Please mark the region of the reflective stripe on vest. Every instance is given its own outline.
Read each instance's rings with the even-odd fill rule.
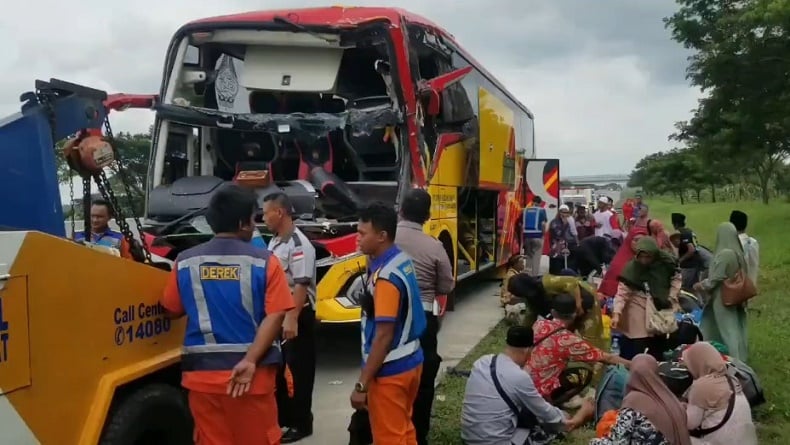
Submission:
[[[528,207],[524,210],[522,215],[523,219],[522,224],[524,234],[535,235],[542,235],[543,231],[540,226],[540,219],[542,208],[537,206],[533,207]],[[534,215],[533,225],[531,226],[528,225],[528,217]]]
[[[265,277],[267,260],[246,255],[199,255],[177,261],[179,274],[186,269],[189,274],[189,283],[197,317],[197,325],[204,344],[188,344],[187,340],[193,332],[187,332],[182,350],[182,369],[186,371],[209,370],[230,370],[243,358],[255,337],[257,329],[265,317],[265,308],[259,320],[255,313],[253,286],[253,266],[262,269]],[[223,266],[238,267],[238,277],[233,279],[239,283],[240,301],[245,313],[250,317],[250,331],[244,343],[218,343],[216,339],[215,328],[212,324],[209,308],[200,274],[201,266]],[[280,363],[281,359],[280,340],[276,340],[257,365],[261,366]],[[179,277],[179,287],[183,283]],[[233,304],[231,301],[222,304]]]
[[[120,232],[108,231],[101,234],[91,234],[90,242],[97,245],[104,246],[120,250],[120,247],[124,236]],[[80,232],[75,237],[75,241],[85,241],[84,233]]]
[[[420,346],[419,335],[412,335],[412,322],[414,315],[415,308],[414,304],[415,298],[419,298],[419,295],[413,295],[411,290],[408,285],[409,281],[408,279],[399,268],[403,263],[411,261],[410,257],[404,252],[400,252],[387,262],[383,267],[373,274],[373,278],[368,281],[368,291],[374,296],[375,281],[380,278],[389,280],[391,276],[398,277],[404,285],[407,293],[405,300],[407,305],[406,317],[403,321],[403,330],[395,348],[390,351],[384,359],[384,363],[391,362],[408,356],[419,350]],[[362,326],[362,352],[363,360],[367,361],[369,355],[365,350],[365,327],[367,323],[367,319],[364,315],[361,320]],[[418,338],[410,339],[408,338],[413,336]],[[400,299],[402,304],[404,299]],[[421,311],[421,316],[424,316]]]

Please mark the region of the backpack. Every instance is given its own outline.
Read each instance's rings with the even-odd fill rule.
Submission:
[[[658,373],[664,383],[667,387],[675,396],[679,398],[683,396],[693,382],[693,378],[688,369],[684,364],[672,361],[668,361],[659,363]]]
[[[733,357],[728,357],[728,368],[730,375],[736,377],[739,382],[746,397],[751,407],[756,407],[766,402],[764,395],[762,386],[754,370],[749,366],[743,362]]]
[[[597,424],[606,412],[610,410],[619,410],[626,391],[626,385],[629,375],[629,371],[621,365],[608,365],[606,370],[596,390],[595,399],[595,423]]]

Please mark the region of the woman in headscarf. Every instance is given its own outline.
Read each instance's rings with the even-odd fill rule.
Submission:
[[[686,414],[682,406],[675,396],[665,385],[658,374],[658,362],[651,356],[639,353],[631,362],[629,379],[626,385],[626,393],[614,424],[606,437],[591,440],[588,445],[618,445],[623,444],[668,445],[691,445],[691,439],[688,431]]]
[[[650,219],[647,226],[649,235],[655,239],[660,249],[672,254],[676,256],[676,251],[664,226],[658,219]]]
[[[636,244],[643,236],[648,235],[647,224],[647,219],[644,219],[640,216],[639,220],[630,228],[625,238],[611,262],[598,289],[598,292],[608,297],[614,296],[617,291],[618,285],[618,278],[623,268],[636,254]],[[646,205],[644,212],[647,212]]]
[[[707,341],[715,341],[726,345],[730,355],[746,363],[748,357],[747,330],[747,315],[744,305],[726,306],[722,303],[721,296],[722,283],[727,279],[733,278],[738,271],[747,271],[742,247],[735,226],[728,221],[718,225],[714,255],[709,267],[707,278],[694,285],[694,291],[705,291],[708,295],[707,303],[704,308],[700,325],[701,332]]]
[[[683,352],[682,359],[694,380],[686,395],[688,400],[686,408],[689,429],[694,437],[691,442],[709,445],[757,445],[756,431],[752,418],[750,405],[737,380],[727,374],[725,362],[721,355],[709,342],[697,342]],[[730,402],[733,406],[729,418],[725,419]]]
[[[525,321],[525,326],[532,326],[539,316],[548,317],[551,311],[552,301],[555,296],[562,294],[568,294],[573,295],[577,302],[577,312],[579,316],[575,328],[585,340],[597,347],[604,350],[607,346],[607,342],[603,335],[603,325],[600,307],[597,300],[595,288],[579,276],[558,275],[546,274],[542,276],[534,277],[524,273],[520,273],[510,278],[508,289],[512,296],[526,302],[527,314]]]
[[[612,329],[616,329],[622,333],[621,354],[624,358],[628,359],[646,350],[657,359],[662,359],[665,343],[665,336],[652,334],[647,331],[646,310],[647,304],[646,291],[652,296],[655,307],[659,310],[679,307],[678,300],[682,280],[676,259],[673,255],[661,250],[651,236],[645,236],[638,241],[636,249],[637,253],[636,257],[627,263],[620,274],[618,290],[615,296],[611,325]]]

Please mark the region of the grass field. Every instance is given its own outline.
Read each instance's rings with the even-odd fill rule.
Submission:
[[[716,225],[727,220],[731,210],[738,209],[747,213],[750,219],[747,231],[760,242],[760,278],[758,283],[760,294],[749,307],[749,333],[750,355],[749,361],[760,377],[768,402],[754,412],[755,421],[758,425],[760,445],[778,445],[790,443],[790,359],[790,305],[785,291],[790,288],[790,254],[786,250],[790,244],[790,204],[776,201],[768,206],[755,202],[688,204],[681,206],[675,202],[662,200],[647,200],[652,216],[663,221],[670,231],[670,212],[679,212],[687,215],[687,225],[697,233],[700,243],[713,249]],[[465,382],[463,378],[448,376],[438,388],[430,443],[438,445],[456,445],[461,444],[459,422]],[[459,369],[469,369],[474,360],[482,355],[500,350],[504,342],[505,325],[501,323],[461,362]],[[593,434],[591,430],[576,432],[564,442],[571,445],[583,445]]]

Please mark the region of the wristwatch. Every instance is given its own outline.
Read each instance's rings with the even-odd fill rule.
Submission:
[[[359,382],[357,382],[356,384],[355,382],[354,390],[357,392],[361,393],[365,393],[367,392],[367,388],[363,383]]]

